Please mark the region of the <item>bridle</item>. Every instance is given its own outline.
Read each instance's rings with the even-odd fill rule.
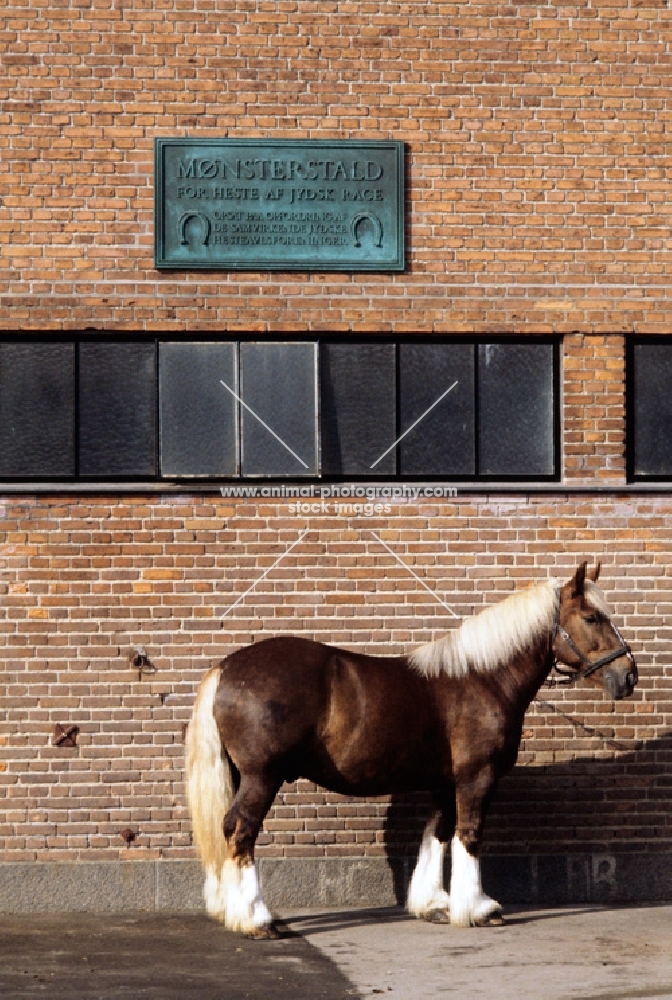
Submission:
[[[608,618],[609,624],[621,644],[618,648],[610,651],[598,659],[593,661],[589,660],[577,647],[571,637],[560,623],[560,595],[558,594],[556,614],[551,640],[551,646],[558,634],[584,665],[583,669],[564,666],[559,666],[557,658],[554,653],[552,669],[568,679],[559,682],[566,684],[572,684],[579,680],[587,677],[606,665],[624,655],[627,656],[632,665],[635,666],[635,660],[630,648],[623,638],[615,624]]]

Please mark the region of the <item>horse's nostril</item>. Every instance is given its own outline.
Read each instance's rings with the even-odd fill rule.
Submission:
[[[630,690],[633,690],[637,682],[637,675],[635,671],[629,671],[626,677],[626,681],[628,686]]]

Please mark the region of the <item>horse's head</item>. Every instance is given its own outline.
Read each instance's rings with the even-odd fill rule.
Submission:
[[[610,620],[608,608],[601,590],[596,586],[600,565],[591,574],[587,574],[587,563],[583,561],[574,575],[560,590],[558,614],[554,631],[552,648],[556,659],[567,666],[570,670],[558,669],[573,680],[584,678],[590,683],[601,684],[609,697],[619,699],[630,696],[638,679],[638,671],[633,655],[614,624]]]

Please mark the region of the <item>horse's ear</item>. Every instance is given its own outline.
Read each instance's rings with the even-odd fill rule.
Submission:
[[[585,560],[578,568],[572,582],[572,596],[582,596],[584,592],[584,588],[587,568],[587,563]]]
[[[594,571],[589,574],[589,579],[596,583],[599,577],[601,568],[601,562],[598,562]]]

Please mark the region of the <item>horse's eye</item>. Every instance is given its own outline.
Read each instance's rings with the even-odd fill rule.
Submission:
[[[588,616],[584,616],[584,621],[589,624],[596,624],[597,622],[597,617],[593,615],[586,615]]]

